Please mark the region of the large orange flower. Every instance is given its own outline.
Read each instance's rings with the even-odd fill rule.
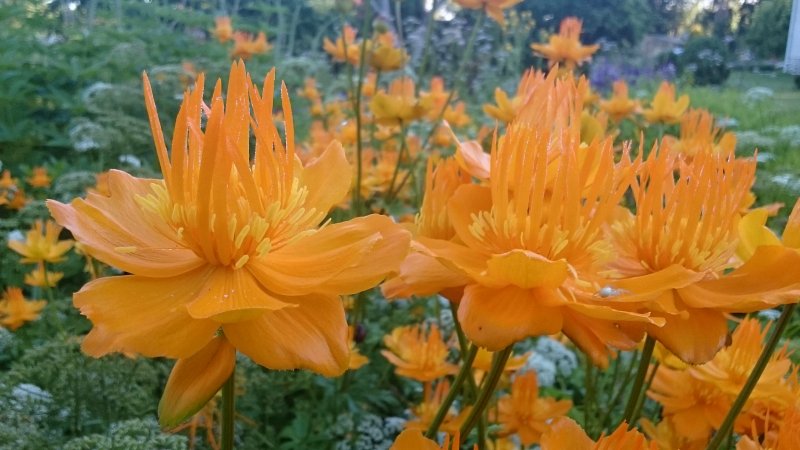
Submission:
[[[611,257],[611,249],[603,240],[601,230],[614,212],[634,173],[634,165],[625,153],[616,165],[610,139],[596,139],[590,144],[580,143],[580,119],[582,104],[575,81],[550,76],[532,94],[528,103],[503,137],[494,141],[490,161],[488,185],[460,185],[448,202],[448,215],[457,239],[447,240],[418,237],[418,241],[442,262],[469,279],[457,313],[467,335],[476,344],[492,350],[499,350],[525,337],[565,332],[601,364],[606,362],[606,345],[632,346],[635,342],[620,331],[619,321],[650,321],[646,316],[616,310],[593,295],[600,288],[594,284],[597,269]],[[466,152],[471,165],[479,172],[483,158],[479,150]]]
[[[800,253],[775,245],[760,246],[746,263],[729,274],[738,240],[737,224],[740,217],[740,207],[753,182],[756,162],[752,159],[736,159],[733,154],[697,153],[691,163],[681,163],[667,147],[651,153],[633,187],[636,215],[622,211],[610,231],[619,255],[610,267],[622,280],[612,283],[621,295],[619,300],[664,318],[667,324],[662,327],[647,326],[647,332],[685,362],[699,364],[710,360],[724,344],[728,331],[726,312],[750,312],[797,300],[797,293],[792,291],[800,282]],[[673,169],[679,166],[678,177]]]
[[[110,197],[95,194],[65,204],[50,200],[47,205],[58,222],[69,228],[91,255],[132,275],[96,279],[75,294],[74,303],[95,325],[83,342],[83,350],[96,357],[117,351],[179,359],[172,376],[186,382],[167,384],[178,391],[198,388],[195,404],[178,412],[164,406],[172,422],[201,407],[226,379],[224,367],[232,367],[236,349],[259,364],[272,369],[306,368],[329,376],[343,373],[349,362],[346,319],[339,295],[359,292],[375,285],[397,266],[407,252],[410,236],[386,217],[373,215],[335,224],[324,222],[328,211],[347,194],[352,173],[342,148],[335,142],[320,156],[304,167],[295,153],[293,114],[285,86],[281,89],[287,143],[283,145],[272,117],[274,70],[268,74],[260,94],[240,63],[233,63],[225,102],[220,82],[216,84],[210,108],[203,104],[202,75],[194,91],[186,93],[176,121],[170,156],[167,151],[150,87],[145,76],[145,95],[163,180],[139,179],[115,170],[109,176]],[[198,374],[216,371],[215,382],[199,388],[188,381],[203,378]],[[250,135],[255,136],[255,158],[250,161]],[[201,128],[201,116],[207,116],[205,130]],[[175,376],[191,371],[192,377]]]
[[[599,49],[599,44],[585,46],[581,44],[580,37],[582,26],[582,21],[575,17],[567,17],[562,20],[559,30],[559,33],[550,37],[548,44],[531,44],[532,50],[548,59],[550,65],[562,64],[566,69],[571,70],[586,61],[590,60],[592,55]]]

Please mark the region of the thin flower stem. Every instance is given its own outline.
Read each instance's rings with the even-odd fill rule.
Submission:
[[[466,357],[468,352],[468,347],[469,343],[460,324],[458,317],[457,305],[455,303],[448,301],[452,314],[454,326],[459,343],[460,354],[463,361],[466,361]],[[469,377],[467,381],[467,403],[470,404],[474,403],[477,392],[477,388],[474,377]]]
[[[427,75],[427,70],[431,47],[430,44],[433,33],[434,25],[435,24],[434,15],[437,9],[439,1],[433,0],[432,4],[432,8],[430,12],[426,17],[426,24],[423,48],[423,52],[421,60],[419,74],[420,72],[420,79],[425,79]],[[419,88],[419,84],[417,84],[417,88]]]
[[[52,304],[54,299],[53,292],[48,277],[48,269],[47,264],[44,260],[40,263],[42,264],[41,269],[43,273],[44,290],[48,301]]]
[[[472,365],[477,354],[478,348],[476,345],[471,345],[465,357],[462,365],[447,394],[439,408],[434,418],[425,434],[426,437],[431,438],[435,437],[441,424],[446,416],[457,395],[467,378],[472,377]]]
[[[617,383],[619,387],[614,393],[610,401],[608,402],[607,407],[600,421],[601,426],[605,428],[610,425],[609,420],[613,411],[617,405],[625,386],[627,386],[633,373],[632,369],[635,364],[636,358],[636,353],[630,359],[630,361],[626,369],[621,383]],[[612,381],[617,381],[617,369],[612,377]],[[622,362],[618,361],[615,369],[619,368]]]
[[[398,158],[393,173],[390,184],[386,192],[385,196],[387,204],[394,198],[396,193],[394,189],[403,159],[407,152],[406,137],[407,129],[402,121],[400,121],[400,128],[399,141],[400,149],[398,153]]]
[[[641,357],[634,382],[623,417],[623,420],[627,422],[629,427],[633,426],[631,419],[633,418],[634,410],[638,401],[639,396],[642,395],[642,390],[655,344],[655,340],[649,335],[647,335],[642,352]]]
[[[631,423],[636,423],[641,414],[642,409],[647,396],[646,397],[646,393],[649,388],[650,387],[659,367],[660,363],[658,361],[653,364],[652,368],[643,387],[643,391],[642,395],[640,395],[634,410],[633,415],[631,419]]]
[[[586,393],[584,407],[584,426],[587,432],[591,435],[592,433],[592,418],[594,407],[596,402],[595,387],[595,372],[590,358],[587,354],[586,359],[585,375]]]
[[[353,93],[354,99],[354,110],[356,121],[356,182],[354,187],[353,200],[353,209],[356,217],[360,216],[362,212],[362,207],[361,188],[363,173],[363,167],[362,156],[363,152],[362,131],[362,119],[361,110],[362,90],[365,71],[365,65],[367,42],[365,34],[371,19],[372,8],[368,1],[365,7],[364,18],[361,30],[362,40],[359,58],[359,68],[357,85]]]
[[[235,381],[235,367],[228,379],[223,385],[222,390],[222,423],[221,450],[233,450],[234,446],[234,427],[235,405],[234,395]]]
[[[505,367],[506,363],[512,352],[512,344],[494,354],[491,368],[484,381],[475,403],[471,411],[460,430],[460,434],[465,440],[476,424],[487,406],[493,394]]]
[[[790,321],[793,314],[798,304],[786,305],[770,337],[752,371],[720,427],[705,450],[717,450],[728,438],[730,434],[735,420],[741,411],[756,385],[773,354],[782,335]]]

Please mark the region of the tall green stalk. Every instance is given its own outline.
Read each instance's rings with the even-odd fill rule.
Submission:
[[[472,365],[476,356],[479,348],[473,344],[469,349],[466,355],[459,371],[454,381],[425,434],[426,437],[431,438],[435,437],[441,424],[446,416],[458,393],[461,389],[465,381],[468,377],[472,377]]]
[[[234,446],[234,435],[235,395],[234,391],[235,387],[235,367],[229,378],[224,384],[222,388],[222,433],[220,445],[222,450],[233,450]]]
[[[643,387],[649,366],[655,344],[655,340],[649,335],[647,335],[642,352],[633,386],[626,406],[623,418],[628,424],[629,428],[634,425],[631,421],[640,395],[643,395]]]
[[[353,201],[353,208],[356,218],[362,214],[362,209],[361,188],[363,173],[363,164],[362,159],[363,151],[361,106],[363,82],[365,73],[365,65],[367,44],[366,31],[371,19],[372,11],[370,3],[366,2],[365,6],[364,18],[361,30],[362,41],[359,59],[359,69],[357,85],[354,94],[354,104],[356,123],[356,184],[354,188]]]
[[[460,429],[460,434],[463,439],[467,437],[479,420],[487,406],[494,392],[508,360],[512,352],[512,344],[494,354],[491,368],[483,383],[477,399],[467,418]]]
[[[785,307],[770,337],[752,371],[720,427],[705,450],[718,450],[729,437],[735,421],[744,406],[770,360],[784,331],[789,323],[798,304],[792,304]]]

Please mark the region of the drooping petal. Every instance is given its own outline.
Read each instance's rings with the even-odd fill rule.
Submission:
[[[333,141],[322,154],[303,169],[301,183],[308,188],[308,196],[306,200],[306,205],[313,207],[320,211],[325,213],[338,203],[346,196],[351,184],[352,172],[350,165],[347,161],[343,148],[338,141]]]
[[[665,317],[666,321],[663,327],[649,326],[648,332],[668,349],[682,360],[690,364],[703,364],[712,359],[725,344],[728,332],[727,320],[724,313],[712,310],[698,309],[692,309],[683,315],[669,316]]]
[[[389,450],[441,450],[441,447],[435,442],[424,437],[421,431],[416,429],[407,429],[400,433]]]
[[[236,350],[222,335],[212,339],[208,344],[195,354],[178,360],[172,369],[158,407],[159,424],[163,427],[170,428],[174,427],[198,412],[216,393],[234,371]]]
[[[591,358],[594,364],[602,368],[607,368],[609,363],[609,357],[613,356],[613,351],[608,347],[611,346],[625,350],[633,349],[641,339],[644,333],[644,325],[637,326],[625,323],[621,324],[610,320],[594,320],[579,313],[571,312],[568,307],[564,309],[563,332],[572,342]]]
[[[228,322],[246,320],[257,316],[265,311],[281,309],[294,306],[277,299],[264,291],[249,271],[243,270],[236,270],[226,267],[220,267],[213,271],[208,277],[197,298],[187,305],[187,310],[194,319],[211,319],[221,322]]]
[[[757,209],[750,212],[740,219],[738,223],[739,237],[739,244],[737,248],[737,254],[742,261],[746,261],[753,256],[757,247],[763,245],[781,245],[780,239],[766,226],[766,222],[769,215],[768,211],[764,209]]]
[[[542,435],[540,444],[541,450],[590,450],[594,448],[594,443],[574,420],[564,417],[555,420],[547,430]]]
[[[552,261],[538,254],[524,250],[513,250],[506,253],[492,256],[487,262],[487,272],[486,283],[500,287],[510,285],[525,289],[541,287],[550,288],[556,288],[562,285],[569,275],[570,271],[569,265],[564,259]]]
[[[409,250],[410,234],[385,216],[371,215],[324,227],[310,236],[300,238],[282,248],[250,262],[247,267],[264,287],[273,292],[284,295],[302,295],[314,292],[334,294],[347,294],[360,292],[376,285],[391,272],[396,271]]]
[[[473,279],[478,279],[486,269],[487,261],[490,255],[469,247],[450,241],[435,239],[431,239],[419,236],[415,239],[421,246],[421,250],[437,258],[446,267],[457,271]]]
[[[676,289],[685,287],[701,280],[705,277],[705,273],[691,271],[678,264],[674,264],[662,270],[645,275],[618,280],[615,280],[609,284],[620,294],[617,300],[629,302],[634,302],[652,300],[659,297],[666,290]]]
[[[475,141],[458,142],[458,143],[455,156],[456,160],[462,168],[472,176],[476,178],[485,180],[489,178],[490,170],[490,155],[484,151],[479,142]]]
[[[83,350],[90,355],[97,357],[113,352],[137,353],[150,357],[184,358],[193,355],[212,339],[219,326],[215,321],[194,319],[188,313],[185,306],[197,297],[209,273],[205,268],[167,279],[142,277],[134,275],[102,278],[90,282],[74,295],[74,304],[95,326],[83,341]]]
[[[224,324],[223,328],[226,337],[236,348],[262,366],[277,370],[308,369],[327,376],[338,376],[347,369],[349,361],[349,347],[347,339],[347,325],[341,300],[336,296],[313,294],[300,297],[282,298],[283,301],[294,303],[297,307],[266,312],[254,320]]]
[[[434,257],[420,253],[411,253],[401,264],[398,275],[384,282],[381,287],[382,292],[386,298],[405,298],[413,296],[426,296],[436,294],[448,288],[452,288],[466,285],[470,281],[467,277],[445,266]]]
[[[458,309],[458,317],[467,336],[475,343],[492,351],[498,351],[517,341],[529,336],[549,335],[559,332],[562,326],[562,315],[558,304],[560,300],[552,290],[544,289],[522,289],[511,286],[500,289],[486,287],[479,285],[470,285],[465,288],[464,295]]]
[[[151,193],[150,185],[159,181],[134,178],[124,172],[112,170],[109,174],[108,182],[111,193],[108,197],[97,194],[90,194],[87,200],[75,199],[69,205],[48,199],[47,205],[57,222],[70,230],[95,258],[127,272],[148,277],[170,277],[186,273],[203,265],[203,261],[192,251],[178,242],[177,234],[165,225],[163,219],[154,217],[153,213],[145,211],[136,201],[136,196],[144,196]]]

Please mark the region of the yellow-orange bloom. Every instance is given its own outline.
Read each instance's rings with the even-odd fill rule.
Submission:
[[[561,22],[558,34],[550,36],[548,44],[531,44],[531,48],[535,53],[539,54],[548,59],[550,66],[553,66],[557,64],[562,65],[568,70],[572,70],[577,66],[591,59],[591,57],[599,48],[598,44],[585,46],[581,44],[580,37],[582,26],[582,21],[575,17],[566,17]]]
[[[543,83],[545,78],[543,72],[528,69],[522,76],[515,95],[513,98],[509,98],[508,94],[499,87],[495,89],[495,97],[496,105],[488,104],[483,104],[483,109],[486,114],[495,119],[505,123],[509,123],[515,119],[523,105],[527,102],[528,98],[535,88]]]
[[[12,209],[19,210],[26,204],[27,200],[24,192],[20,187],[18,180],[14,178],[12,178],[9,170],[4,170],[0,178],[0,205],[6,205]]]
[[[369,63],[371,67],[378,71],[393,71],[402,68],[408,58],[406,51],[401,48],[395,47],[395,37],[392,32],[386,31],[378,35],[373,43],[374,44],[369,55]]]
[[[655,442],[650,442],[636,429],[628,430],[628,424],[623,421],[610,435],[602,436],[595,442],[590,439],[579,425],[569,418],[560,418],[551,424],[541,438],[541,450],[659,450]]]
[[[449,435],[445,435],[442,445],[440,446],[434,441],[424,437],[421,431],[417,429],[408,429],[400,433],[389,450],[460,450],[460,442],[459,435],[455,434],[452,440]]]
[[[170,153],[164,140],[149,82],[145,76],[145,98],[163,180],[139,179],[117,170],[109,174],[110,197],[93,194],[66,204],[50,200],[47,204],[57,221],[67,227],[95,258],[132,275],[93,280],[75,294],[74,303],[92,322],[94,327],[83,341],[83,351],[98,357],[115,351],[179,359],[164,398],[191,397],[192,402],[162,402],[167,424],[196,412],[220,386],[232,369],[236,349],[264,367],[275,369],[306,368],[329,376],[343,373],[350,361],[346,319],[340,296],[369,289],[395,269],[407,252],[410,235],[386,217],[374,215],[334,224],[324,222],[329,210],[348,194],[351,170],[340,145],[335,142],[320,156],[304,167],[295,152],[293,115],[286,88],[281,89],[286,135],[284,145],[272,116],[274,70],[268,73],[261,93],[251,81],[242,62],[233,64],[224,102],[221,81],[216,84],[210,107],[203,106],[203,75],[194,91],[186,93],[178,114]],[[251,162],[251,135],[255,141],[255,153]]]
[[[449,348],[443,339],[437,325],[430,325],[426,331],[423,325],[405,326],[396,328],[384,338],[384,343],[388,349],[380,352],[395,366],[397,375],[425,382],[432,381],[444,376],[455,373],[458,367],[447,362]]]
[[[780,238],[765,224],[770,214],[768,210],[761,208],[750,211],[739,221],[738,226],[739,241],[736,254],[745,261],[751,258],[760,246],[783,246],[800,252],[800,198],[795,204],[789,216],[783,232]]]
[[[523,0],[454,0],[456,4],[467,9],[483,9],[488,16],[502,26],[505,26],[504,10],[511,8]]]
[[[450,388],[450,382],[445,378],[438,382],[432,391],[426,384],[425,393],[425,397],[422,402],[411,409],[413,416],[405,425],[407,429],[426,431],[437,414]],[[454,433],[458,431],[470,409],[468,407],[462,410],[460,414],[456,415],[452,406],[447,412],[438,430],[448,433]]]
[[[268,43],[264,32],[259,32],[256,38],[254,38],[248,34],[240,32],[236,32],[234,35],[234,46],[231,52],[231,57],[246,60],[252,56],[258,54],[267,54],[273,47]]]
[[[530,371],[516,376],[513,382],[510,394],[500,398],[498,402],[498,420],[502,427],[502,435],[508,435],[514,433],[518,435],[523,445],[528,446],[540,442],[542,434],[553,420],[567,415],[573,404],[570,400],[562,400],[558,401],[553,398],[545,397],[539,397],[539,392],[536,372]]]
[[[639,422],[645,435],[658,446],[658,450],[704,450],[708,443],[708,438],[696,440],[691,440],[677,432],[670,419],[666,418],[661,420],[657,425],[646,419],[641,419]]]
[[[345,25],[342,31],[342,35],[338,38],[335,43],[326,37],[323,42],[323,49],[333,57],[334,61],[342,62],[346,62],[355,66],[359,66],[362,42],[356,40],[356,30],[349,25]],[[366,45],[368,50],[372,43],[368,41]]]
[[[650,105],[650,108],[644,110],[642,114],[648,122],[654,124],[658,123],[671,124],[679,122],[689,106],[690,100],[688,96],[684,94],[676,100],[675,86],[663,80]]]
[[[27,180],[29,185],[35,188],[46,188],[50,186],[52,181],[45,167],[35,167],[31,176]]]
[[[61,272],[55,272],[47,271],[45,272],[43,264],[39,264],[33,271],[25,275],[24,279],[24,283],[30,286],[37,287],[55,287],[59,281],[63,278],[64,274]]]
[[[613,83],[613,95],[607,100],[601,100],[599,104],[601,110],[605,111],[613,121],[618,122],[635,113],[640,106],[638,100],[634,100],[629,97],[627,84],[622,80],[618,80]]]
[[[26,233],[26,239],[22,241],[13,240],[8,242],[8,247],[24,257],[20,260],[24,263],[59,262],[64,260],[64,254],[72,248],[73,244],[73,240],[67,240],[59,241],[59,234],[63,228],[55,223],[49,220],[44,223],[38,219],[34,224],[33,228]]]
[[[217,39],[220,43],[225,43],[233,37],[233,30],[231,22],[231,18],[227,16],[220,16],[215,18],[215,27],[213,31],[213,34]]]
[[[0,302],[0,325],[11,329],[12,331],[17,329],[27,322],[33,321],[39,318],[41,311],[45,306],[47,302],[42,300],[25,300],[21,288],[8,287],[4,293]]]
[[[424,115],[427,109],[417,97],[415,97],[413,80],[408,77],[400,77],[392,81],[387,92],[382,89],[377,92],[371,100],[369,105],[377,123],[384,125],[394,125],[407,124],[414,120],[418,119]]]
[[[663,137],[672,151],[682,154],[685,159],[689,160],[696,154],[700,152],[713,152],[725,154],[732,153],[736,146],[736,137],[734,133],[727,132],[720,135],[721,130],[714,126],[714,118],[708,111],[701,109],[694,109],[687,112],[681,117],[680,134],[678,138],[668,135]]]
[[[736,159],[733,154],[698,153],[689,164],[677,162],[675,154],[666,148],[652,150],[633,188],[636,215],[621,211],[610,230],[617,249],[617,258],[610,266],[616,276],[624,279],[611,283],[619,296],[608,301],[637,307],[640,312],[649,311],[667,321],[663,327],[648,326],[646,331],[686,363],[699,364],[709,361],[725,343],[728,330],[727,312],[750,312],[797,300],[793,290],[800,280],[800,254],[779,246],[760,246],[745,264],[728,274],[737,245],[740,206],[754,179],[756,161],[752,159]],[[680,166],[676,179],[674,168]]]

